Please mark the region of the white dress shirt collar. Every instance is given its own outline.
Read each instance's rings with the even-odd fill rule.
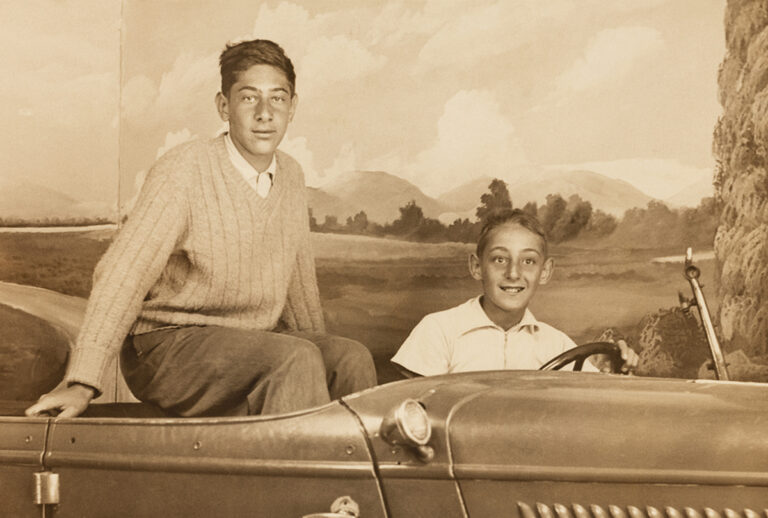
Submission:
[[[245,180],[250,184],[255,185],[258,177],[259,173],[243,156],[234,144],[228,131],[225,135],[225,144],[231,161],[234,166],[242,175]],[[273,180],[276,173],[276,159],[274,153],[271,162],[264,172],[269,174]]]

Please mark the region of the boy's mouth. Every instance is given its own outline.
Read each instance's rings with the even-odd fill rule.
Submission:
[[[516,294],[521,292],[525,289],[524,287],[514,286],[500,286],[501,290],[507,293],[511,293]]]
[[[256,135],[257,138],[269,138],[276,132],[273,130],[262,129],[260,130],[252,130],[252,133]]]

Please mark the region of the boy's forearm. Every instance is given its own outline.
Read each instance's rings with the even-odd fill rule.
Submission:
[[[164,195],[137,205],[126,224],[120,231],[97,266],[93,289],[89,298],[83,323],[77,340],[71,354],[66,376],[67,383],[80,383],[94,387],[100,393],[104,371],[121,345],[141,309],[143,299],[162,271],[174,247],[183,224],[183,215],[174,191],[162,191],[161,186],[155,186],[155,192],[163,192]]]

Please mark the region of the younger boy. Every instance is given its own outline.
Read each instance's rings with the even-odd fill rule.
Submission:
[[[469,257],[469,269],[473,278],[482,282],[483,294],[453,308],[427,315],[413,330],[392,360],[401,367],[405,375],[434,375],[458,372],[507,369],[537,369],[549,360],[576,345],[567,335],[549,325],[535,319],[528,306],[539,286],[547,283],[551,279],[554,263],[548,255],[545,233],[536,218],[518,209],[508,209],[491,215],[485,224],[478,239],[476,252]],[[638,355],[620,340],[625,372],[637,366]],[[589,363],[585,363],[584,370],[598,370]]]

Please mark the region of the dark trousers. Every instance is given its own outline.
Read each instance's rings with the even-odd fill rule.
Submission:
[[[222,416],[284,413],[320,405],[347,394],[376,385],[376,374],[371,354],[365,346],[353,340],[331,335],[294,332],[282,333],[245,330],[213,326],[190,326],[155,331],[130,337],[126,340],[121,353],[121,365],[127,384],[136,397],[143,401],[154,403],[167,412],[183,416]]]

